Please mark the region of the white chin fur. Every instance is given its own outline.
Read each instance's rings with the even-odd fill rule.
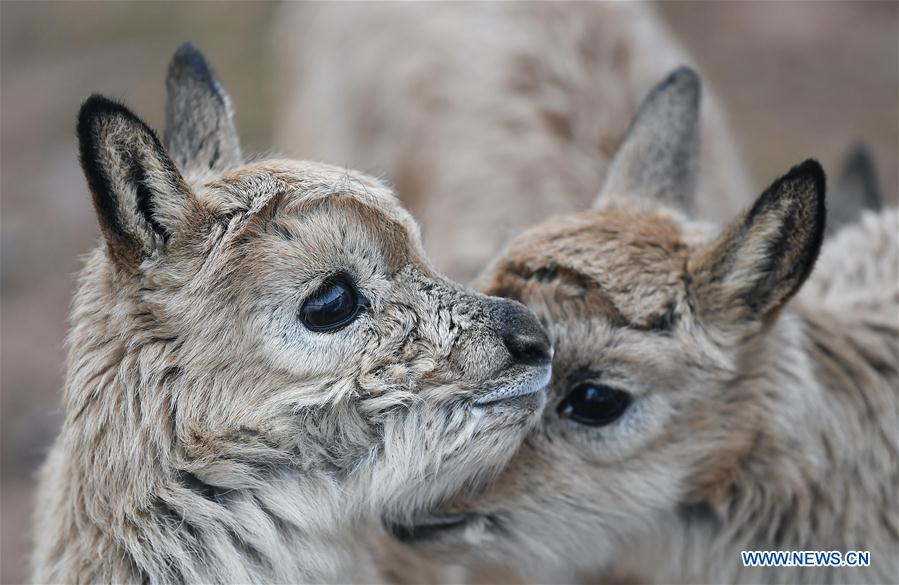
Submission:
[[[530,370],[520,378],[508,384],[491,391],[478,399],[473,403],[476,405],[484,405],[543,391],[548,384],[551,378],[551,364]]]

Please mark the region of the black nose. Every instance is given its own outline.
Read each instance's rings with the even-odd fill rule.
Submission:
[[[515,361],[529,365],[541,365],[548,364],[551,358],[551,346],[548,336],[532,312],[518,302],[504,299],[500,301],[496,317],[498,330],[510,354]]]

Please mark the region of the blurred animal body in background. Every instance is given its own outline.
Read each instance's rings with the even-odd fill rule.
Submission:
[[[348,5],[292,3],[284,6],[279,19],[283,34],[278,43],[284,80],[277,145],[294,154],[384,173],[422,223],[425,241],[438,266],[454,278],[472,279],[518,232],[552,215],[584,208],[596,197],[614,155],[643,96],[656,81],[689,58],[648,4],[607,2],[561,3],[394,4],[378,3]],[[724,221],[750,200],[751,191],[746,172],[713,91],[708,93],[702,112],[702,170],[695,206],[700,217]]]

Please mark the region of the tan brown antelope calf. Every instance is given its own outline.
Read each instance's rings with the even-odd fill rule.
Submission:
[[[681,69],[654,90],[642,107],[612,165],[595,210],[555,218],[519,236],[485,274],[485,291],[523,301],[547,324],[555,350],[550,395],[542,421],[488,493],[453,502],[439,515],[402,530],[405,537],[429,550],[457,550],[517,567],[537,582],[572,581],[577,575],[638,576],[638,580],[658,583],[895,582],[899,568],[899,348],[896,208],[867,215],[829,241],[813,274],[825,227],[825,176],[816,161],[805,161],[776,181],[750,207],[717,235],[674,208],[690,192],[694,168],[685,165],[697,148],[695,124],[699,87],[697,77]],[[870,567],[750,568],[742,565],[741,550],[869,551]]]
[[[353,533],[385,520],[399,520],[463,487],[487,478],[510,458],[542,407],[551,354],[548,339],[533,315],[519,303],[467,290],[435,273],[424,254],[415,222],[386,187],[362,174],[324,165],[286,160],[243,162],[228,97],[196,50],[187,44],[176,53],[169,68],[165,148],[151,129],[122,105],[95,95],[79,111],[78,134],[82,162],[102,232],[102,243],[88,256],[74,301],[64,401],[65,423],[42,471],[37,506],[33,580],[40,582],[236,583],[377,580],[371,557]]]
[[[646,92],[672,69],[691,60],[649,2],[285,3],[278,17],[282,108],[277,145],[308,158],[346,162],[353,167],[381,171],[397,186],[398,195],[421,221],[427,246],[437,265],[456,278],[471,279],[516,235],[551,216],[588,207],[602,185],[611,160]],[[751,201],[753,191],[717,98],[708,94],[702,114],[703,170],[694,207],[700,217],[725,221]]]

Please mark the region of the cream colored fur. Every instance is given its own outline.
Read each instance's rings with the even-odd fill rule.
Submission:
[[[662,583],[894,583],[899,565],[899,286],[896,208],[867,214],[829,240],[809,277],[824,231],[824,181],[820,166],[808,160],[775,183],[721,233],[645,196],[657,183],[633,176],[605,190],[596,210],[554,218],[516,238],[483,277],[485,290],[523,301],[547,323],[555,349],[553,382],[542,421],[489,492],[450,502],[436,518],[420,520],[420,525],[453,519],[455,524],[413,541],[420,549],[497,562],[516,568],[536,582],[569,582],[577,578]],[[743,568],[740,550],[862,550],[871,552],[870,568]],[[690,77],[670,76],[646,101],[621,152],[620,168],[639,169],[642,156],[643,123],[658,124],[667,114],[688,108]],[[575,421],[561,405],[584,383],[626,391],[633,401],[618,419],[596,427]],[[671,167],[673,148],[641,161],[647,166]],[[693,133],[677,121],[670,124],[672,134],[688,141]]]
[[[511,457],[542,406],[551,350],[535,317],[519,304],[467,290],[436,273],[424,254],[416,224],[387,187],[361,174],[323,164],[274,159],[243,163],[229,100],[198,52],[188,45],[178,51],[170,67],[166,149],[152,130],[123,106],[96,95],[85,102],[78,120],[81,157],[104,236],[87,258],[73,303],[64,396],[65,422],[41,473],[35,522],[34,581],[44,583],[172,583],[371,582],[385,579],[367,545],[383,523],[398,522],[461,489],[488,479]],[[317,333],[300,322],[300,309],[315,291],[342,273],[368,301],[356,318],[338,330]]]
[[[401,198],[422,221],[425,241],[439,267],[455,278],[469,279],[482,270],[513,236],[550,216],[587,207],[601,187],[610,161],[645,93],[667,72],[691,61],[647,2],[376,3],[361,4],[289,3],[280,10],[276,46],[281,54],[279,95],[282,103],[277,144],[287,151],[308,158],[334,161],[387,175]],[[745,171],[715,96],[710,91],[702,108],[702,173],[696,207],[702,217],[725,221],[750,201],[752,195]]]

